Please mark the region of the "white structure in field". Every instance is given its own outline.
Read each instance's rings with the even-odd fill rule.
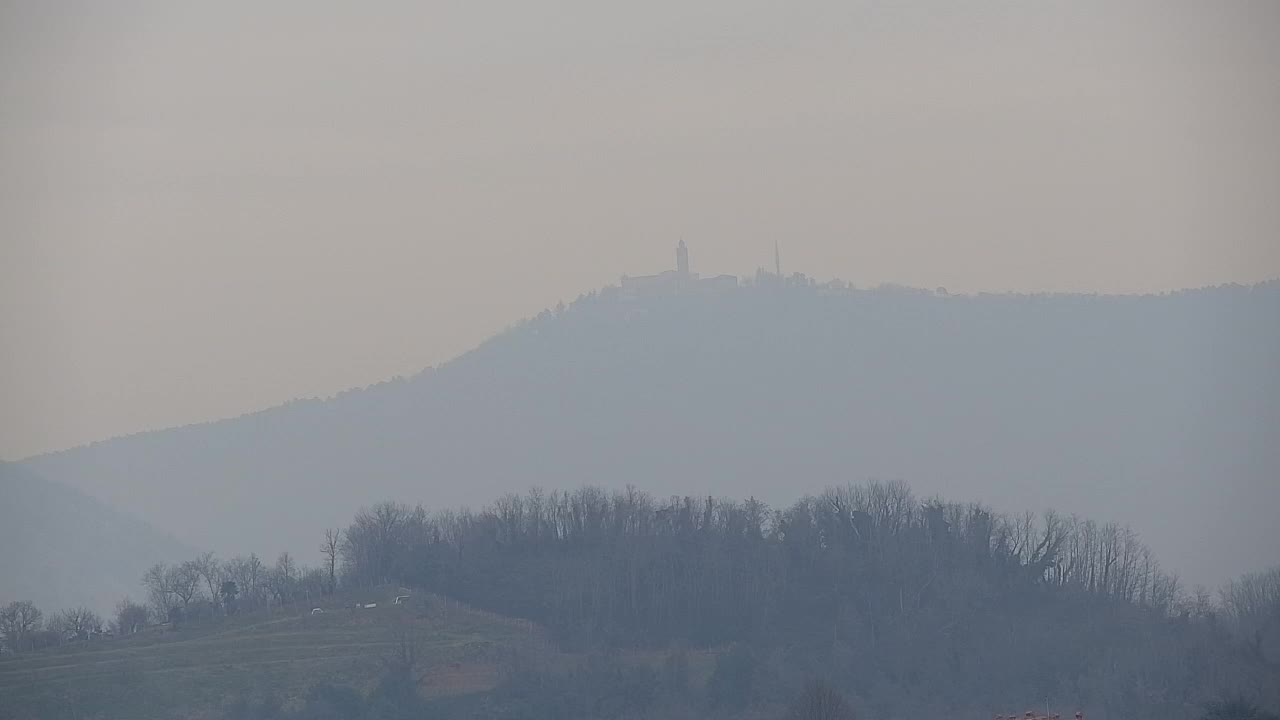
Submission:
[[[676,247],[676,269],[665,271],[656,275],[640,276],[635,277],[625,276],[621,277],[621,292],[623,297],[634,298],[642,296],[697,292],[720,291],[738,287],[738,277],[730,275],[722,275],[704,278],[690,271],[688,248],[683,239]]]

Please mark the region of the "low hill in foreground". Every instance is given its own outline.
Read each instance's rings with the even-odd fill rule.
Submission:
[[[0,606],[15,600],[30,600],[48,612],[82,605],[105,614],[125,595],[141,600],[140,578],[151,564],[191,558],[196,551],[165,533],[78,490],[42,478],[17,465],[0,462],[0,570]]]
[[[393,598],[406,590],[386,587],[337,595],[324,603],[324,613],[314,615],[301,606],[166,627],[152,627],[134,636],[101,638],[35,653],[0,658],[0,720],[59,720],[66,718],[153,720],[184,718],[251,720],[258,718],[322,718],[396,717],[394,688],[387,688],[398,669],[408,670],[415,703],[432,717],[499,717],[518,710],[520,677],[568,677],[592,665],[656,678],[651,669],[663,656],[638,652],[604,661],[555,651],[539,628],[528,622],[476,610],[436,596],[418,593],[404,605],[393,605]],[[715,653],[691,653],[685,677],[704,683]],[[377,608],[352,608],[353,601],[376,604]],[[607,683],[595,690],[608,693]]]
[[[1018,707],[1081,708],[1094,718],[1194,720],[1217,698],[1238,698],[1265,708],[1280,707],[1280,568],[1239,578],[1216,606],[1207,595],[1186,593],[1126,528],[1056,515],[1001,514],[979,505],[917,499],[903,482],[834,487],[773,513],[756,501],[685,497],[657,499],[635,488],[612,493],[596,487],[505,496],[477,510],[435,511],[387,502],[359,511],[343,532],[340,595],[291,572],[284,557],[276,567],[282,582],[241,579],[238,558],[223,565],[236,587],[216,601],[200,590],[174,624],[121,638],[93,637],[0,660],[0,696],[10,701],[12,719],[177,717],[216,720],[390,720],[427,717],[540,720],[782,718],[786,707],[820,681],[864,717],[883,719],[927,715],[973,720]]]
[[[267,558],[284,549],[314,563],[320,528],[339,526],[355,508],[389,498],[436,508],[472,505],[528,487],[641,486],[655,493],[755,497],[776,507],[830,484],[902,477],[921,494],[984,500],[998,509],[1049,509],[1130,524],[1185,582],[1214,585],[1280,558],[1273,513],[1280,501],[1280,283],[1190,291],[1158,296],[960,296],[892,289],[866,291],[794,281],[785,289],[755,285],[706,295],[660,295],[632,300],[605,291],[522,324],[438,369],[322,401],[305,401],[231,420],[132,436],[28,460],[24,466],[138,514],[156,526],[224,556],[253,551]]]

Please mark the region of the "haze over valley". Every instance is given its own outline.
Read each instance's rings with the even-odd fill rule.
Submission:
[[[1155,296],[1031,295],[956,296],[903,288],[863,290],[791,276],[784,287],[766,272],[740,287],[696,291],[662,287],[635,296],[615,286],[524,321],[441,367],[322,400],[303,400],[234,419],[120,438],[24,461],[24,467],[131,512],[192,545],[226,554],[288,550],[313,561],[316,528],[338,525],[353,508],[390,498],[437,508],[482,504],[506,492],[597,484],[616,489],[631,484],[655,493],[755,497],[778,507],[831,483],[903,478],[923,493],[984,502],[1001,509],[1055,510],[1131,525],[1187,583],[1214,586],[1280,556],[1269,508],[1280,504],[1280,385],[1274,381],[1280,342],[1280,284],[1215,288]]]
[[[0,720],[1280,720],[1280,3],[1248,0],[929,0],[412,2],[3,0],[0,4]]]

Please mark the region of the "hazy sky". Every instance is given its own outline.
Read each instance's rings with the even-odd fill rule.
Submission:
[[[879,3],[652,0],[632,3],[579,2],[0,2],[0,457],[12,458],[124,433],[225,416],[416,371],[454,356],[516,319],[618,278],[667,268],[680,235],[689,241],[695,271],[747,274],[771,262],[774,239],[782,241],[786,269],[868,285],[892,282],[953,290],[1149,291],[1280,277],[1280,2]]]

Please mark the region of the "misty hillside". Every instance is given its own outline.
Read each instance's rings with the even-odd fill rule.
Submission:
[[[340,525],[353,507],[392,497],[433,507],[480,503],[505,491],[588,483],[619,487],[632,482],[653,491],[752,496],[776,505],[834,482],[905,478],[921,493],[985,501],[998,509],[1047,508],[1131,523],[1168,567],[1190,581],[1210,583],[1273,563],[1280,553],[1273,517],[1280,494],[1280,283],[1190,291],[1161,296],[955,296],[903,289],[864,291],[810,284],[797,276],[786,289],[759,286],[708,294],[627,300],[608,290],[525,322],[439,369],[321,401],[304,401],[228,421],[132,436],[28,460],[25,466],[137,513],[158,527],[219,553],[292,551],[312,561],[322,527]]]
[[[223,717],[221,709],[237,696],[269,690],[280,695],[305,695],[311,684],[336,678],[359,687],[372,682],[382,668],[386,649],[407,630],[418,634],[421,667],[432,672],[424,693],[436,698],[491,689],[498,677],[495,658],[485,657],[490,646],[523,647],[532,643],[525,624],[423,595],[414,607],[392,605],[396,588],[365,589],[353,595],[364,601],[378,601],[382,609],[356,617],[335,611],[339,604],[350,605],[351,596],[328,598],[326,615],[309,616],[309,608],[251,612],[168,633],[156,629],[116,639],[100,640],[89,650],[75,644],[39,653],[0,656],[0,719],[17,720],[85,717],[81,707],[100,709],[90,717],[134,720]],[[251,714],[231,711],[227,719],[242,720]],[[355,715],[329,715],[351,720]]]
[[[139,580],[149,565],[189,557],[196,551],[170,536],[75,489],[42,479],[16,465],[0,462],[0,579],[0,605],[15,600],[29,600],[49,611],[84,605],[101,613],[109,612],[122,597],[129,596],[142,600],[143,592]]]

